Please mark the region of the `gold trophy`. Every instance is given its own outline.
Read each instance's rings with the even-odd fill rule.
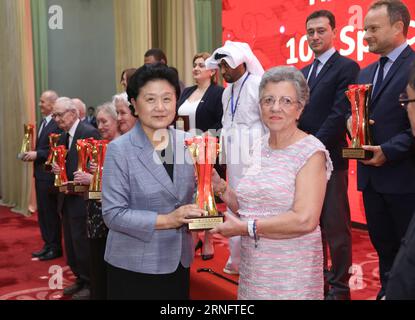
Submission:
[[[191,139],[185,141],[186,144],[193,160],[198,183],[196,197],[196,203],[199,207],[207,212],[206,216],[195,218],[188,218],[192,221],[188,225],[189,230],[193,231],[206,230],[213,228],[224,221],[224,216],[217,210],[211,180],[213,168],[219,151],[219,146],[217,142],[217,138],[207,134],[203,136],[197,136]]]
[[[102,177],[103,167],[108,141],[106,140],[94,140],[91,144],[91,148],[90,157],[93,162],[97,165],[97,168],[93,175],[92,183],[90,184],[89,189],[85,194],[85,199],[90,200],[101,200],[102,184]]]
[[[34,125],[30,124],[24,124],[24,135],[20,152],[17,156],[18,159],[22,160],[25,154],[33,149],[33,141]]]
[[[55,153],[53,152],[53,148],[56,147],[61,136],[61,134],[53,133],[52,132],[49,136],[49,147],[50,147],[48,156],[47,160],[44,165],[44,167],[45,171],[50,172],[52,171],[52,163],[56,162],[55,161],[54,157]]]
[[[91,138],[87,139],[78,139],[76,143],[76,148],[78,156],[77,171],[80,172],[88,172],[87,167],[88,154],[90,149],[89,145],[92,140]],[[78,193],[83,193],[89,189],[89,185],[83,185],[76,183],[73,181],[68,181],[65,185],[59,188],[60,192]]]
[[[59,191],[62,192],[60,188],[64,187],[68,180],[66,172],[66,159],[67,151],[65,147],[66,146],[61,145],[54,147],[53,150],[52,149],[54,162],[55,163],[59,166],[60,170],[60,174],[55,174],[55,178],[54,185],[55,187],[59,188]]]
[[[351,146],[347,148],[343,148],[342,153],[342,158],[363,160],[373,158],[373,152],[362,149],[362,145],[371,145],[373,144],[370,132],[369,123],[369,109],[372,90],[372,84],[366,84],[358,85],[354,84],[349,86],[346,95],[351,103],[352,118],[351,123]]]

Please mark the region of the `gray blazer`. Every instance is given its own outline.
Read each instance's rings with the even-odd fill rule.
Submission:
[[[195,176],[192,162],[188,152],[184,146],[184,139],[188,136],[184,132],[170,129],[169,133],[174,149],[174,163],[173,184],[163,165],[158,159],[153,147],[144,132],[139,122],[131,131],[116,139],[109,144],[106,155],[103,173],[102,208],[104,220],[109,229],[109,233],[106,246],[105,259],[111,265],[130,271],[151,274],[163,274],[175,272],[180,262],[185,267],[189,267],[193,259],[191,234],[187,231],[185,226],[178,229],[160,230],[155,230],[156,218],[158,214],[166,214],[183,205],[192,203],[193,196],[195,189]]]

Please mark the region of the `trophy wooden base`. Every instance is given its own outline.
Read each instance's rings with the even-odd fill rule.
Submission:
[[[26,153],[18,153],[17,155],[17,159],[22,160],[25,154]]]
[[[342,157],[346,159],[366,160],[371,159],[373,156],[373,152],[371,151],[365,150],[361,148],[343,148],[342,151]]]
[[[192,221],[188,224],[188,230],[191,231],[198,231],[209,230],[214,228],[218,225],[224,222],[224,215],[220,214],[217,216],[206,216],[195,218],[190,218],[188,219]]]
[[[84,199],[87,200],[101,200],[102,196],[102,195],[101,191],[86,191],[84,194]]]
[[[59,187],[59,192],[65,193],[76,194],[81,194],[89,190],[89,186],[84,185],[80,185],[74,184],[74,182],[73,181],[69,181],[68,183]]]

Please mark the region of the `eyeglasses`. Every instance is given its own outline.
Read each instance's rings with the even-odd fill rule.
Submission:
[[[277,97],[271,96],[265,96],[260,99],[260,106],[270,108],[274,106],[277,101],[279,106],[284,109],[288,109],[295,104],[299,103],[299,102],[288,96]]]
[[[54,113],[52,114],[52,118],[56,118],[57,117],[61,118],[70,110],[65,110],[65,111],[58,113]]]
[[[404,108],[406,110],[408,107],[409,103],[414,103],[415,101],[415,99],[409,99],[406,93],[402,93],[399,98],[399,102],[402,108]]]

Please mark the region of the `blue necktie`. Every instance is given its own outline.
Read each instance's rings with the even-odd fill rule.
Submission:
[[[372,96],[375,97],[379,91],[382,85],[382,83],[384,79],[384,67],[387,62],[388,62],[389,58],[387,57],[381,57],[379,62],[378,73],[378,74]]]
[[[318,59],[315,59],[313,63],[313,67],[310,77],[309,75],[308,84],[310,88],[311,88],[315,81],[317,77],[317,72],[318,66],[320,62]]]

